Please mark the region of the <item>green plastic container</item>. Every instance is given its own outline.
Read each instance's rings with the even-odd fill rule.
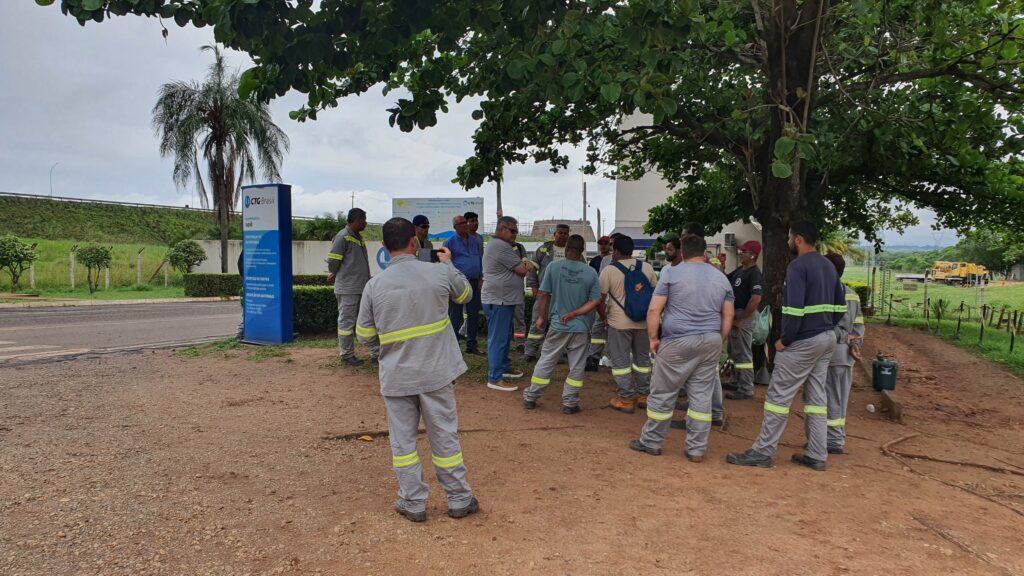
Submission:
[[[876,391],[887,390],[894,390],[896,386],[898,367],[898,362],[886,359],[880,352],[873,363],[872,380],[873,387]]]

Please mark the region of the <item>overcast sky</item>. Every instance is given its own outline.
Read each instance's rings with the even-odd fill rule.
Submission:
[[[0,191],[48,195],[53,163],[53,195],[172,205],[199,205],[191,190],[176,190],[171,178],[172,162],[159,156],[158,143],[151,126],[151,112],[159,86],[167,81],[202,79],[212,58],[198,48],[213,41],[212,29],[179,28],[168,20],[169,39],[163,40],[157,20],[127,16],[81,28],[74,19],[61,15],[58,5],[40,8],[31,0],[1,0],[0,15]],[[466,192],[450,182],[458,165],[472,152],[472,105],[453,105],[434,128],[407,134],[388,126],[386,108],[393,104],[397,95],[382,96],[376,89],[360,97],[345,99],[339,108],[322,113],[316,122],[296,123],[286,115],[303,104],[303,95],[295,93],[271,103],[275,121],[291,138],[291,150],[281,170],[285,181],[293,186],[293,213],[307,216],[349,208],[353,191],[357,205],[366,209],[372,222],[390,218],[391,198],[413,196],[484,196],[487,222],[493,220],[495,197],[493,186]],[[580,218],[582,151],[570,155],[574,161],[569,170],[553,174],[545,165],[507,166],[503,196],[505,213],[527,220],[554,217]],[[600,207],[607,231],[614,226],[614,181],[587,176],[591,221]],[[930,229],[931,215],[922,213],[922,224],[904,235],[886,234],[888,244],[953,244],[956,240],[954,232],[936,233]],[[244,69],[250,63],[242,53],[228,52],[229,64]]]

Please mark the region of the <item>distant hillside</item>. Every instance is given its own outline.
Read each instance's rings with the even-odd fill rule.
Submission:
[[[10,233],[22,237],[57,240],[127,244],[169,245],[181,239],[219,239],[219,231],[211,213],[206,211],[97,202],[52,200],[45,198],[10,195],[0,195],[0,234]],[[344,224],[325,216],[310,220],[293,220],[293,237],[298,240],[329,240]],[[236,215],[231,220],[229,235],[232,239],[241,239],[240,217]],[[370,226],[363,235],[369,239],[380,239],[380,226]]]

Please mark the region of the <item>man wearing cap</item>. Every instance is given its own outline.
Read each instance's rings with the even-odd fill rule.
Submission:
[[[455,233],[445,241],[443,246],[451,252],[453,265],[466,277],[473,289],[472,299],[464,305],[453,302],[449,304],[449,316],[458,338],[465,319],[466,354],[479,354],[477,336],[481,306],[480,293],[480,284],[482,276],[482,262],[483,246],[482,239],[469,235],[467,218],[463,215],[456,215],[451,222]]]
[[[328,282],[333,284],[338,308],[337,327],[340,355],[342,362],[352,366],[358,366],[362,362],[355,356],[355,345],[354,330],[359,311],[363,290],[370,277],[367,249],[360,233],[366,228],[366,213],[362,209],[354,208],[347,213],[347,226],[334,237],[327,259],[328,271]],[[371,358],[376,359],[379,353],[379,347],[371,344]]]
[[[431,252],[433,249],[433,245],[429,238],[430,221],[425,215],[416,215],[413,219],[412,223],[415,228],[417,244],[417,250],[416,257],[421,261],[431,263]]]
[[[565,259],[565,248],[571,229],[568,224],[557,224],[552,240],[546,242],[536,250],[529,260],[530,270],[526,278],[526,284],[533,294],[535,304],[539,294],[539,287],[548,265],[555,261]],[[526,361],[532,361],[538,358],[544,337],[544,331],[536,329],[539,309],[535,305],[531,314],[531,323],[528,327],[528,331],[525,353]]]
[[[591,336],[585,370],[589,372],[597,371],[607,343],[607,327],[606,318],[599,310],[594,316],[594,321],[591,328]],[[599,253],[591,259],[590,265],[599,275],[602,268],[602,262],[605,256],[611,256],[611,237],[603,236],[598,240]]]
[[[757,266],[757,259],[761,251],[761,244],[755,240],[750,240],[740,245],[738,249],[741,266],[729,274],[728,278],[733,287],[735,298],[735,316],[728,343],[729,356],[733,363],[736,376],[735,391],[726,393],[727,398],[735,400],[748,400],[754,397],[754,368],[752,352],[752,339],[758,310],[762,297],[762,275]]]

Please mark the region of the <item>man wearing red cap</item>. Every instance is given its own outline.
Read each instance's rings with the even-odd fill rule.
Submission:
[[[728,275],[735,297],[735,314],[728,342],[729,357],[733,362],[737,379],[735,391],[727,393],[727,398],[735,400],[748,400],[754,397],[754,368],[752,352],[752,342],[753,332],[756,322],[755,317],[762,299],[762,273],[757,267],[757,260],[761,250],[761,245],[758,241],[750,240],[739,246],[738,251],[741,266]]]

